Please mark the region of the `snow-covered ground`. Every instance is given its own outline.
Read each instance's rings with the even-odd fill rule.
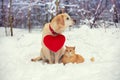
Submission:
[[[120,80],[120,28],[107,28],[106,31],[102,28],[90,29],[86,26],[82,26],[81,28],[74,28],[70,31],[66,30],[63,34],[65,35],[67,40],[66,41],[65,45],[70,46],[75,46],[76,48],[76,53],[80,54],[85,58],[85,62],[84,63],[76,64],[71,64],[71,63],[64,66],[63,64],[43,64],[41,61],[37,62],[31,62],[30,60],[40,54],[41,42],[41,30],[33,30],[32,33],[28,33],[28,30],[22,29],[14,29],[14,36],[12,37],[6,37],[4,32],[4,28],[0,28],[0,80]],[[92,57],[96,58],[94,62],[91,62],[90,59]]]

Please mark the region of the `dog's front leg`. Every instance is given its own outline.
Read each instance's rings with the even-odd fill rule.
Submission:
[[[55,64],[58,63],[59,63],[59,56],[56,52],[55,54]]]
[[[53,64],[51,56],[50,51],[49,49],[44,47],[43,49],[42,47],[42,54],[43,54],[45,59],[43,60],[46,60],[46,58],[49,62],[49,64]]]
[[[60,49],[56,54],[55,52],[55,63],[59,63],[60,61],[60,59],[64,53],[65,49],[64,51],[64,48]]]
[[[66,49],[62,48],[59,55],[59,59],[64,55],[65,51],[65,50]]]

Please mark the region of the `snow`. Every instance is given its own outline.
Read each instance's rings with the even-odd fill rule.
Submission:
[[[112,14],[114,11],[115,5],[112,5],[111,9],[109,10]]]
[[[56,15],[56,11],[57,7],[55,3],[57,1],[55,0],[54,0],[51,2],[46,3],[49,5],[47,6],[50,6],[48,10],[48,12],[54,15],[55,16]]]
[[[30,33],[29,34],[27,29],[15,29],[14,27],[14,35],[15,36],[11,37],[10,36],[6,37],[4,31],[4,27],[0,28],[0,80],[119,80],[120,78],[120,51],[120,29],[118,28],[107,28],[106,31],[102,28],[90,29],[85,25],[84,25],[80,27],[82,28],[74,28],[73,27],[71,31],[68,31],[68,29],[63,33],[66,37],[66,41],[65,45],[71,46],[75,46],[76,48],[76,53],[80,54],[85,58],[85,62],[83,63],[77,64],[73,64],[71,63],[64,66],[61,62],[61,64],[48,64],[44,63],[44,65],[41,61],[37,62],[30,62],[31,58],[33,58],[37,56],[39,56],[40,52],[41,44],[41,30],[35,29]],[[94,56],[95,60],[96,61],[92,62],[91,63],[90,58]]]

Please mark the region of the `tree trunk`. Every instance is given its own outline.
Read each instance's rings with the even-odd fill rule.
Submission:
[[[5,34],[7,37],[7,28],[5,24],[5,16],[4,12],[5,14],[4,5],[4,0],[2,0],[2,26],[5,27]]]
[[[31,31],[31,24],[30,20],[31,12],[31,8],[29,8],[28,13],[28,27],[30,33]]]
[[[58,12],[59,0],[56,0],[56,14],[58,14]]]
[[[113,21],[117,29],[117,24],[115,24],[119,22],[118,21],[119,17],[118,19],[118,13],[116,5],[116,0],[111,0],[114,6],[113,9],[114,7],[113,17]]]
[[[2,6],[1,4],[2,12],[1,10],[2,14],[1,17],[2,15],[2,27],[4,25],[3,21],[4,23],[3,19],[4,21],[4,1],[2,0]]]
[[[11,36],[13,36],[13,26],[12,22],[14,21],[12,21],[13,19],[13,18],[11,14],[12,2],[12,0],[10,0],[9,9],[9,22],[10,28]]]

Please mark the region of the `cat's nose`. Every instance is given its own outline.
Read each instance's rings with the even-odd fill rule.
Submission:
[[[72,55],[71,51],[70,53],[70,57]]]

